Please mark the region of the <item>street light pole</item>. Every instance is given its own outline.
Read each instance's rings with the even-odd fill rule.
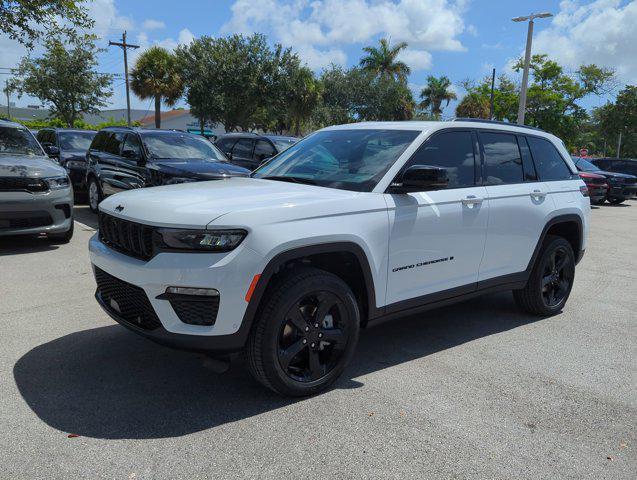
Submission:
[[[545,13],[533,14],[523,17],[516,17],[511,20],[515,22],[529,21],[528,27],[526,45],[522,82],[520,94],[519,105],[517,120],[517,124],[524,124],[525,113],[528,81],[528,76],[530,64],[532,40],[534,24],[534,18],[545,18],[554,16],[550,13],[546,12]]]

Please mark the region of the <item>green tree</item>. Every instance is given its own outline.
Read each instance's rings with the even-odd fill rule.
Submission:
[[[617,155],[617,146],[620,133],[623,135],[619,154],[623,157],[637,157],[637,86],[628,85],[620,91],[614,103],[609,102],[593,111],[593,124],[598,134],[597,142],[604,144],[613,155]]]
[[[397,60],[399,53],[408,46],[406,42],[401,42],[394,46],[390,46],[389,41],[385,38],[381,39],[379,48],[369,46],[362,49],[368,54],[360,59],[360,66],[366,71],[383,77],[395,79],[405,82],[407,77],[410,73],[410,69],[404,62]]]
[[[519,98],[519,88],[505,75],[500,75],[495,82],[494,91],[494,110],[493,119],[500,121],[516,122],[517,118],[517,113]],[[470,80],[466,80],[460,83],[467,92],[467,96],[479,97],[481,102],[487,105],[487,115],[479,118],[488,118],[488,112],[490,104],[491,84],[491,77],[486,77],[476,84]],[[456,110],[456,116],[465,116],[460,114]]]
[[[432,76],[428,76],[426,85],[422,90],[420,94],[421,101],[419,107],[424,110],[429,110],[434,117],[439,117],[442,113],[442,103],[445,102],[447,107],[451,100],[457,99],[456,94],[450,90],[451,82],[448,77],[444,76],[438,77]]]
[[[174,106],[183,93],[183,84],[179,70],[177,59],[172,53],[159,46],[153,46],[139,56],[131,73],[131,89],[142,100],[150,98],[154,99],[155,117],[155,128],[161,128],[161,106],[162,102],[168,106]]]
[[[101,50],[96,48],[94,41],[96,37],[90,34],[69,39],[66,43],[59,38],[49,37],[45,43],[46,52],[40,57],[33,59],[27,56],[18,64],[18,79],[12,85],[20,95],[27,94],[38,98],[50,108],[52,115],[60,118],[67,126],[72,127],[84,113],[97,113],[99,108],[106,106],[105,100],[112,95],[111,83],[112,79],[111,75],[97,73],[95,69],[97,65],[97,55]]]
[[[302,129],[304,123],[308,121],[319,104],[322,93],[322,84],[316,79],[312,70],[306,67],[301,67],[296,71],[291,79],[291,85],[290,96],[288,106],[295,136],[300,136]]]
[[[489,101],[475,91],[464,96],[456,108],[456,116],[463,118],[472,118],[489,119],[490,109]]]
[[[8,35],[10,39],[15,40],[30,48],[45,36],[52,34],[59,36],[75,36],[77,28],[87,29],[92,27],[94,22],[88,17],[84,0],[1,0],[0,5],[0,31]]]

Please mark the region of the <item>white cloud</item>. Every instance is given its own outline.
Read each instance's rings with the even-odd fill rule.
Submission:
[[[223,33],[266,33],[286,46],[290,46],[301,53],[305,52],[310,56],[302,58],[312,66],[320,66],[326,63],[322,60],[336,53],[339,58],[344,59],[343,47],[350,45],[366,45],[376,43],[378,37],[388,37],[393,42],[407,41],[412,51],[403,53],[403,57],[415,61],[411,66],[415,70],[431,67],[431,51],[465,51],[464,47],[457,37],[466,29],[462,17],[466,4],[465,0],[400,0],[396,2],[387,0],[236,0],[232,7],[232,17],[222,28]]]
[[[408,48],[401,51],[398,57],[399,60],[405,62],[409,66],[411,70],[420,70],[427,69],[431,68],[432,64],[432,54],[425,50],[419,50]]]
[[[164,22],[159,20],[151,19],[146,19],[142,24],[142,28],[149,31],[151,30],[155,30],[164,29],[166,26]]]
[[[587,4],[582,4],[578,1],[561,1],[559,12],[552,21],[550,27],[539,32],[534,40],[533,53],[546,53],[552,58],[572,69],[584,64],[594,63],[598,65],[615,68],[620,79],[624,82],[633,82],[637,74],[637,1],[632,1],[625,5],[619,0],[597,0]]]

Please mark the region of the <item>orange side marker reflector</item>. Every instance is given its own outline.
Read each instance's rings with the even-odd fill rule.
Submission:
[[[256,287],[261,275],[257,273],[253,278],[250,285],[245,297],[246,302],[250,302],[251,297]]]

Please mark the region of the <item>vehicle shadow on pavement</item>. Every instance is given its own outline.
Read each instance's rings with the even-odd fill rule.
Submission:
[[[0,256],[24,254],[58,249],[58,246],[54,244],[45,236],[8,236],[6,237],[0,237]]]
[[[227,373],[217,374],[207,367],[205,355],[177,351],[159,346],[130,332],[117,324],[73,333],[34,348],[17,361],[14,367],[14,378],[23,398],[41,420],[60,431],[89,437],[113,439],[131,438],[136,439],[173,437],[189,434],[277,409],[304,400],[283,398],[256,384],[242,364],[234,366]],[[366,374],[425,357],[436,352],[533,322],[538,318],[522,314],[516,308],[509,293],[488,296],[423,314],[387,322],[364,330],[354,359],[334,388],[339,389],[360,388],[363,384],[361,378]]]

